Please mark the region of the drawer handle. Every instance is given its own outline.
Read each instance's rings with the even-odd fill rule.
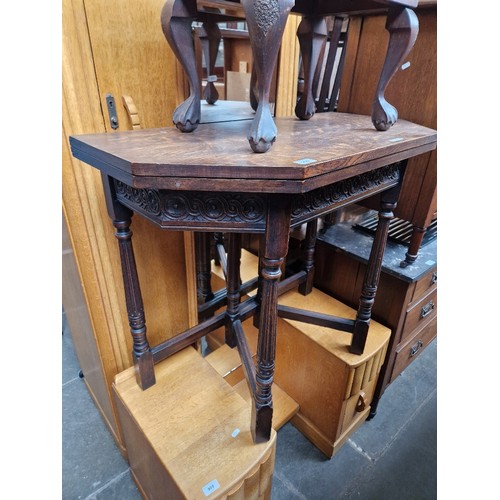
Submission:
[[[429,303],[422,307],[420,314],[420,319],[424,318],[434,310],[435,306],[435,305],[432,300]]]
[[[355,411],[357,412],[361,412],[365,409],[367,405],[367,401],[366,394],[362,391],[360,391],[360,393],[356,406]]]
[[[410,350],[409,357],[412,357],[416,355],[419,351],[423,345],[423,342],[420,340],[418,340],[412,347]]]
[[[437,281],[437,272],[433,272],[432,274],[431,281],[431,285],[436,283]]]

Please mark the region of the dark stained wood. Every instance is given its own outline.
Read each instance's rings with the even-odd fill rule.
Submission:
[[[241,279],[240,274],[241,246],[241,233],[232,233],[228,235],[229,242],[228,249],[227,291],[226,298],[227,309],[226,310],[227,319],[225,331],[225,343],[234,348],[237,344],[233,330],[233,324],[237,317],[239,311]]]
[[[307,223],[305,240],[303,242],[303,269],[307,274],[306,281],[299,286],[299,292],[305,295],[309,294],[313,288],[314,274],[315,267],[314,266],[314,259],[318,222],[316,219]]]
[[[173,121],[177,128],[183,132],[192,132],[199,124],[201,116],[200,102],[201,98],[201,87],[197,70],[194,45],[192,35],[191,25],[196,17],[196,0],[167,0],[161,12],[161,25],[165,36],[171,48],[186,72],[189,81],[190,95],[174,112]]]
[[[381,274],[383,256],[387,240],[390,221],[394,218],[394,213],[400,193],[403,177],[401,177],[399,185],[384,192],[381,196],[381,205],[378,214],[379,219],[372,246],[365,275],[353,332],[353,339],[350,348],[350,352],[360,354],[363,352],[371,318],[372,310]]]
[[[388,84],[403,62],[405,58],[412,49],[418,34],[418,19],[416,15],[412,10],[398,6],[391,5],[387,19],[386,28],[390,34],[389,43],[386,56],[379,81],[377,87],[372,109],[372,121],[377,130],[385,131],[396,122],[398,115],[396,108],[388,102],[385,97],[385,91]]]
[[[321,16],[316,17],[310,16],[304,16],[301,21],[298,28],[297,33],[299,41],[303,67],[304,71],[304,88],[295,108],[295,114],[299,119],[308,120],[313,116],[316,110],[315,99],[313,95],[313,82],[319,58],[319,55],[327,37],[327,28],[325,18]]]
[[[409,123],[399,124],[399,134],[387,143],[373,138],[380,135],[371,128],[369,117],[338,115],[333,113],[350,132],[344,131],[344,142],[333,146],[322,138],[325,130],[316,128],[319,137],[314,143],[316,147],[325,141],[325,150],[313,148],[297,135],[287,154],[293,158],[299,145],[321,159],[301,161],[289,170],[281,169],[286,163],[263,161],[260,169],[255,167],[256,154],[225,154],[231,167],[215,164],[206,143],[203,148],[186,150],[171,162],[172,153],[176,152],[180,136],[161,129],[139,136],[143,131],[134,131],[113,141],[102,137],[71,138],[75,153],[103,172],[104,186],[123,249],[122,264],[126,289],[133,294],[129,309],[133,318],[134,345],[138,353],[137,366],[141,378],[149,376],[155,363],[190,345],[204,335],[226,324],[228,343],[238,345],[252,386],[252,370],[241,333],[240,323],[254,316],[258,316],[258,334],[251,430],[255,442],[269,440],[271,433],[273,406],[271,389],[274,377],[279,295],[299,285],[307,293],[314,268],[314,244],[317,232],[316,219],[324,214],[377,192],[382,192],[381,219],[390,219],[403,176],[405,161],[391,162],[395,158],[404,158],[435,147],[435,132]],[[217,253],[226,277],[227,289],[208,304],[210,308],[226,303],[226,310],[211,317],[150,350],[146,337],[145,323],[137,276],[133,274],[133,256],[129,228],[131,214],[135,212],[167,229],[180,230],[187,229],[215,233]],[[354,322],[352,349],[355,354],[362,353],[380,272],[380,262],[387,236],[385,224],[381,222],[364,282],[357,318]],[[263,233],[260,249],[259,292],[256,297],[240,301],[241,281],[239,272],[241,235],[245,232]],[[281,281],[291,228],[309,221],[305,247],[304,269]],[[154,182],[143,188],[130,186],[119,180],[120,172],[153,172],[156,164],[157,179],[169,178],[175,189],[158,189]],[[286,183],[274,192],[269,188],[270,179],[288,172],[316,188],[303,193],[291,191]],[[179,173],[168,170],[179,161],[183,162],[187,180],[201,181],[195,176],[200,168],[211,177],[200,191],[186,190]],[[317,314],[299,313],[301,319],[314,323],[327,321],[330,326],[343,328],[353,323],[337,318],[320,318]],[[197,237],[202,249],[198,267],[206,271],[208,246],[202,237]],[[163,163],[154,162],[155,149],[163,151]],[[241,175],[248,167],[257,176],[251,180]],[[252,192],[247,184],[251,181],[260,188]],[[151,180],[151,175],[133,175],[142,180]],[[108,169],[116,174],[116,178],[108,178]],[[234,122],[228,130],[240,130]],[[223,122],[213,128],[226,127]],[[332,123],[328,116],[324,123]],[[96,146],[105,144],[102,150]]]
[[[273,72],[276,63],[281,40],[289,12],[293,5],[293,0],[242,0],[241,3],[244,9],[247,24],[252,46],[253,58],[258,90],[258,103],[255,117],[246,136],[253,151],[259,153],[266,152],[276,140],[277,129],[272,117],[269,106],[269,102]]]
[[[257,348],[256,389],[252,407],[252,434],[256,443],[269,439],[272,427],[272,416],[273,410],[271,389],[275,365],[277,314],[277,305],[279,282],[282,273],[281,267],[287,254],[290,228],[291,204],[290,196],[276,196],[271,200],[267,213],[263,255],[260,256],[261,264],[261,299],[259,315],[259,334]]]
[[[197,280],[197,294],[198,304],[203,304],[213,299],[214,295],[211,288],[210,242],[209,240],[210,234],[198,232],[195,232],[195,239],[196,270]]]
[[[155,379],[153,359],[147,337],[146,321],[139,281],[132,243],[132,233],[130,226],[133,213],[117,202],[112,180],[103,174],[103,185],[108,211],[113,221],[116,231],[115,235],[118,241],[126,303],[130,330],[133,342],[133,355],[134,363],[137,368],[136,375],[138,384],[144,390],[155,384]]]
[[[244,369],[245,376],[252,398],[254,398],[256,393],[256,371],[251,352],[240,320],[238,318],[233,324],[234,334],[238,350]]]
[[[278,305],[278,314],[280,318],[304,322],[319,326],[331,328],[349,333],[353,333],[354,325],[354,320],[351,320],[330,315],[296,308],[282,305]]]
[[[219,98],[218,92],[214,84],[213,78],[215,75],[215,65],[221,39],[221,33],[217,23],[212,20],[208,20],[204,22],[198,34],[201,43],[207,70],[207,83],[204,90],[204,98],[208,104],[215,104]]]

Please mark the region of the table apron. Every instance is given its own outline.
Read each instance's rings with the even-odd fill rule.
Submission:
[[[121,181],[114,179],[117,201],[144,217],[163,229],[172,230],[217,231],[247,233],[265,233],[266,215],[270,201],[274,195],[265,193],[184,191],[142,188],[134,188]],[[401,175],[400,170],[404,162],[397,162],[375,170],[360,174],[302,194],[289,194],[292,198],[291,227],[295,227],[346,205],[354,203],[395,186],[399,183]]]

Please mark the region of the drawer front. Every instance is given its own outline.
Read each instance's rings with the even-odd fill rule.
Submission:
[[[435,316],[429,323],[416,332],[414,336],[412,337],[402,345],[396,349],[396,354],[394,366],[390,381],[391,383],[425,348],[437,335],[437,319]]]
[[[417,302],[411,305],[406,314],[405,321],[400,343],[405,341],[408,338],[412,336],[415,330],[420,328],[437,316],[437,288],[434,288],[433,290],[423,297]]]
[[[427,294],[430,289],[437,284],[437,270],[435,270],[428,274],[419,280],[416,285],[413,295],[412,302],[418,300],[422,297]]]

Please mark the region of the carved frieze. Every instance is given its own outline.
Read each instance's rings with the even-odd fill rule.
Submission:
[[[204,229],[216,231],[231,230],[245,232],[264,232],[267,206],[267,194],[161,190],[131,187],[115,179],[116,194],[119,201],[133,210],[137,211],[162,227],[176,229]],[[301,195],[292,195],[291,225],[295,226],[324,214],[338,207],[395,185],[400,179],[400,163],[395,163],[385,167],[322,187]]]
[[[240,225],[244,228],[255,229],[263,228],[266,208],[266,200],[263,195],[242,193],[225,193],[190,191],[176,191],[133,188],[119,181],[115,181],[118,200],[131,208],[140,212],[161,226],[176,228],[199,227],[218,227],[222,229]]]
[[[389,187],[397,183],[400,177],[400,167],[401,163],[398,162],[373,171],[355,176],[324,187],[319,188],[294,199],[292,206],[292,225],[296,225],[328,211],[348,201],[351,202],[352,198],[361,198],[373,191],[382,190],[385,186]]]

